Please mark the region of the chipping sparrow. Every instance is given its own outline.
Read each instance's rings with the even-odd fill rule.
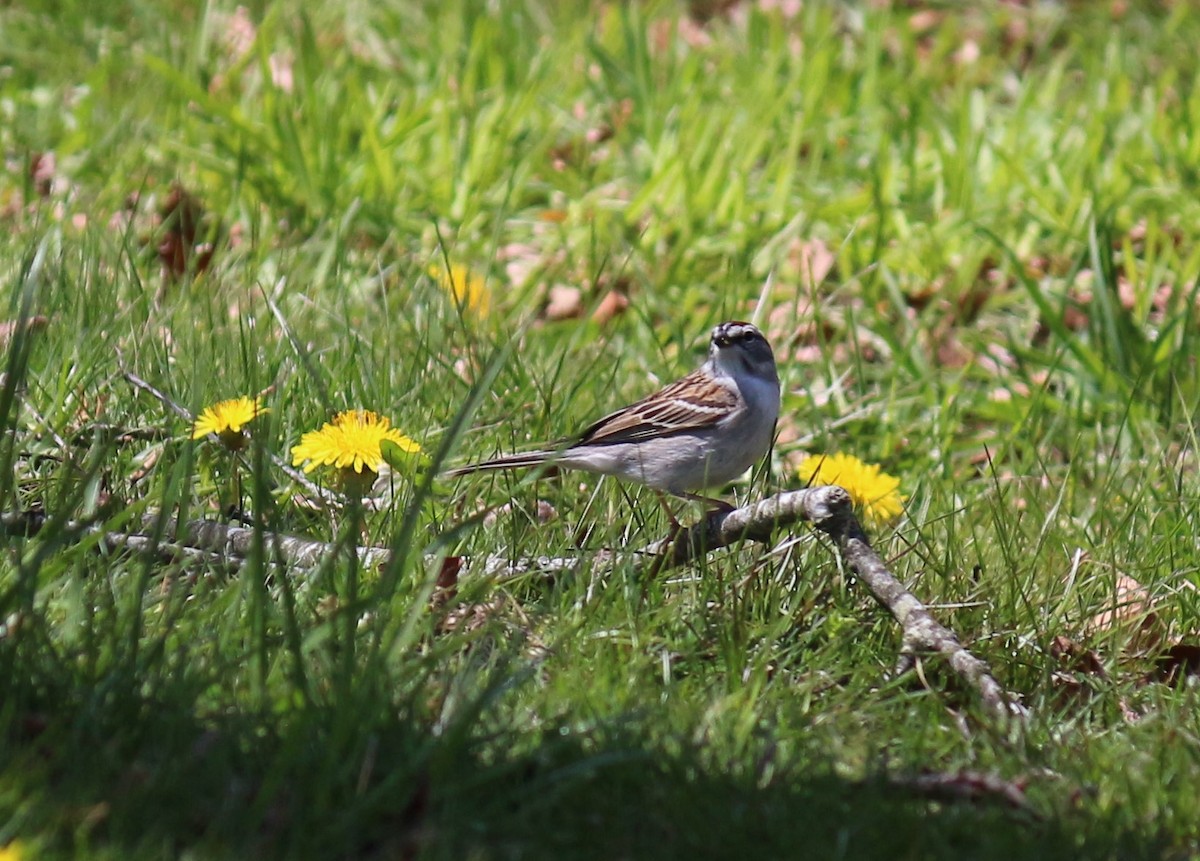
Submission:
[[[446,475],[458,476],[478,471],[527,467],[548,464],[626,479],[647,485],[658,492],[710,502],[714,501],[692,492],[722,485],[742,474],[769,451],[780,406],[780,385],[772,348],[753,324],[733,321],[720,324],[712,332],[707,361],[690,374],[643,399],[603,418],[584,430],[578,438],[557,449],[526,452],[452,469]]]

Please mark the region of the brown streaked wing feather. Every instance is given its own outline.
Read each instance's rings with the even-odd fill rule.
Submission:
[[[736,393],[723,386],[704,386],[705,408],[695,409],[697,389],[703,385],[701,375],[694,372],[628,407],[604,417],[586,429],[576,445],[600,445],[635,441],[658,435],[697,429],[714,424],[738,403]]]

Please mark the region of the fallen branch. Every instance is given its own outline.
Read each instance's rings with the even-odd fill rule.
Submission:
[[[953,631],[939,623],[924,605],[895,578],[871,546],[857,521],[849,510],[849,499],[847,494],[845,513],[836,513],[829,521],[815,524],[833,538],[850,568],[857,573],[876,600],[887,609],[902,627],[902,643],[896,669],[897,675],[914,669],[919,655],[929,653],[940,654],[946,658],[950,666],[968,685],[976,690],[985,706],[996,715],[1005,718],[1026,718],[1027,712],[1014,697],[1009,695],[991,674],[988,665],[961,645]]]
[[[140,530],[129,532],[103,531],[92,522],[66,521],[61,527],[66,543],[77,542],[85,535],[98,535],[101,544],[113,551],[123,548],[156,554],[166,560],[185,560],[228,566],[235,570],[246,562],[252,553],[259,533],[255,528],[202,519],[188,520],[180,524],[169,518],[161,528],[162,539],[156,543],[152,537],[158,522],[158,515],[149,514],[143,517]],[[285,567],[294,571],[313,571],[326,564],[339,552],[337,544],[263,530],[261,534],[267,564]],[[577,569],[583,562],[580,558],[542,556],[519,560],[498,554],[462,560],[472,573],[490,577],[512,577],[527,574],[554,576]],[[0,534],[15,537],[32,537],[41,531],[50,520],[41,512],[0,513]],[[374,546],[355,547],[362,568],[382,568],[390,562],[390,548]]]
[[[704,520],[672,537],[652,544],[641,552],[654,558],[653,569],[657,571],[687,563],[708,552],[744,540],[769,541],[774,530],[805,520],[832,537],[848,567],[857,574],[874,599],[893,615],[902,628],[902,644],[895,673],[901,674],[914,668],[919,654],[941,654],[956,674],[976,692],[988,710],[1004,719],[1026,716],[1026,711],[991,675],[987,664],[962,646],[955,633],[938,622],[920,600],[902,585],[873,549],[854,514],[850,495],[838,486],[825,486],[781,493],[738,509],[713,512]]]
[[[640,552],[653,560],[651,566],[655,572],[684,565],[712,551],[746,540],[769,543],[776,528],[805,520],[816,524],[828,516],[828,497],[834,488],[819,487],[781,493],[740,508],[710,512],[703,521],[649,545]]]
[[[834,539],[843,559],[872,595],[902,626],[902,643],[896,673],[912,670],[921,654],[940,654],[952,669],[976,693],[989,711],[1004,719],[1026,717],[1026,710],[995,680],[986,664],[961,645],[953,631],[940,624],[923,604],[898,581],[872,547],[854,515],[849,494],[840,487],[828,486],[781,493],[741,508],[714,512],[697,524],[637,552],[656,572],[688,563],[706,553],[746,540],[768,542],[777,530],[805,520]],[[275,533],[256,534],[256,529],[197,519],[181,524],[170,521],[161,529],[177,558],[188,548],[204,552],[199,558],[234,563],[247,558],[260,540],[268,562],[294,569],[317,569],[336,553],[339,545]],[[584,561],[576,557],[540,557],[516,560],[496,555],[460,560],[471,574],[500,577],[537,573],[554,576],[577,569]],[[384,547],[355,548],[363,567],[385,566],[391,551]],[[42,524],[31,519],[10,516],[9,522],[0,521],[0,527],[12,534],[34,534]],[[141,547],[147,543],[148,535],[103,535],[108,546]],[[146,516],[142,528],[153,534],[156,516]],[[66,525],[82,532],[89,528]]]
[[[1039,821],[1044,818],[1029,802],[1025,795],[1025,780],[1007,780],[998,776],[981,772],[962,771],[953,773],[941,773],[935,772],[903,777],[893,777],[888,780],[888,786],[909,795],[945,802],[991,803],[1004,806]]]

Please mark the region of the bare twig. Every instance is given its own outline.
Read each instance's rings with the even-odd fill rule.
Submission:
[[[136,388],[149,394],[178,416],[188,422],[195,422],[195,416],[164,393],[141,378],[126,369],[122,374],[126,381]]]

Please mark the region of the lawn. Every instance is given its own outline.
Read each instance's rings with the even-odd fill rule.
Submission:
[[[303,858],[1185,858],[1200,855],[1200,512],[1196,420],[1200,404],[1200,20],[1184,2],[996,3],[643,2],[229,2],[32,0],[0,5],[0,347],[0,534],[0,859]],[[804,486],[804,459],[843,452],[900,480],[901,516],[859,508],[877,552],[1021,704],[1025,717],[1004,720],[935,655],[897,675],[902,632],[826,535],[801,522],[655,573],[637,551],[669,534],[670,522],[650,490],[575,472],[440,476],[446,467],[553,442],[698,366],[717,322],[754,320],[774,345],[784,392],[777,442],[767,463],[717,494],[738,505]],[[304,458],[303,439],[346,410],[370,410],[397,431],[374,486]],[[259,401],[242,432],[193,436],[201,411],[242,396]],[[676,503],[685,525],[704,518],[700,504]],[[194,541],[201,525],[241,545]]]

